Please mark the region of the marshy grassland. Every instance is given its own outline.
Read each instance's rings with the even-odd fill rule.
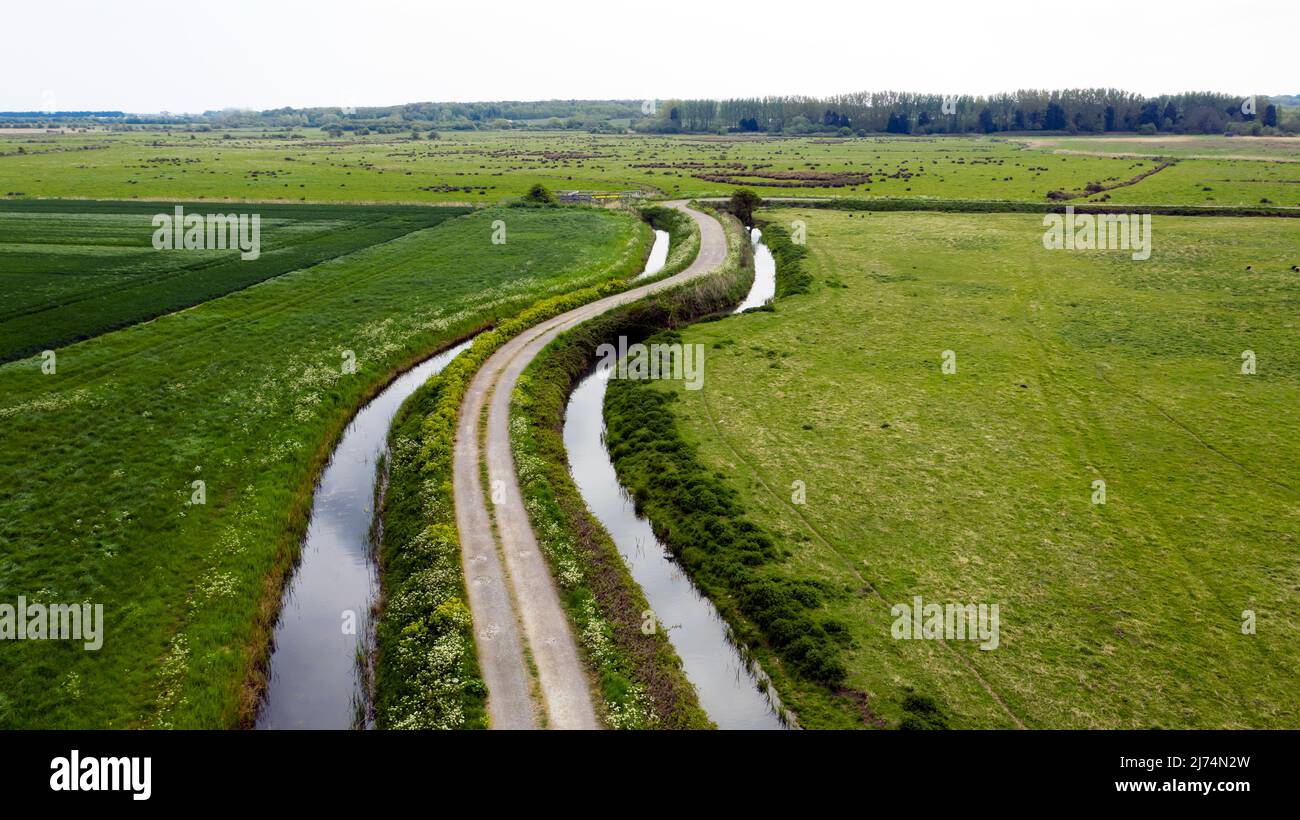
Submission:
[[[273,132],[0,134],[0,167],[6,180],[0,198],[165,199],[297,202],[496,204],[539,183],[551,189],[639,190],[672,198],[726,196],[741,185],[767,196],[830,196],[965,199],[1044,202],[1052,191],[1083,191],[1092,183],[1105,188],[1134,178],[1172,158],[1179,162],[1111,195],[1109,201],[1149,204],[1258,205],[1263,199],[1285,207],[1300,207],[1300,163],[1250,161],[1239,156],[1287,159],[1295,154],[1295,139],[1207,136],[1188,141],[1125,142],[1115,137],[1092,139],[1019,139],[1011,137],[877,136],[865,138],[689,135],[617,135],[551,132],[445,132],[436,140],[378,135],[332,138],[315,128]],[[1144,156],[1106,156],[1131,151]]]

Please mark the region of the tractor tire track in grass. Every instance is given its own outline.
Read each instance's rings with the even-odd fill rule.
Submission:
[[[780,506],[789,507],[803,524],[832,555],[845,566],[864,587],[888,609],[892,605],[880,592],[877,585],[864,576],[858,567],[837,549],[796,505],[789,503],[788,498],[775,491],[760,473],[726,437],[716,421],[705,392],[701,397],[701,403],[708,421],[715,437],[722,442],[738,461],[746,467],[767,493],[777,500]],[[1017,728],[1022,729],[1027,727],[965,655],[957,651],[945,640],[936,641],[961,661],[984,690],[1000,707]]]
[[[1034,291],[1033,299],[1017,305],[1038,372],[1039,387],[1046,399],[1044,406],[1062,443],[1072,445],[1076,450],[1071,453],[1081,465],[1114,467],[1121,462],[1113,442],[1105,432],[1099,410],[1093,397],[1063,376],[1057,363],[1068,361],[1068,355],[1051,342],[1034,317],[1029,306],[1050,302],[1040,280]],[[1213,574],[1201,571],[1194,558],[1179,548],[1176,524],[1171,524],[1162,510],[1139,495],[1126,499],[1135,511],[1134,517],[1155,527],[1166,552],[1177,559],[1184,574],[1176,580],[1184,595],[1191,600],[1210,598],[1227,617],[1236,617],[1236,611],[1224,598],[1219,587],[1212,583]],[[1101,361],[1095,360],[1078,367],[1079,375],[1088,371],[1114,391],[1128,395],[1189,436],[1197,443],[1238,468],[1248,476],[1291,492],[1291,488],[1267,476],[1259,474],[1208,443],[1193,429],[1168,413],[1156,402],[1133,389],[1120,384],[1110,377]],[[1060,410],[1067,394],[1081,408],[1080,417],[1087,420],[1082,430],[1066,421]],[[1284,676],[1289,672],[1259,642],[1251,642],[1256,657]],[[1100,452],[1100,461],[1094,457],[1092,441]]]
[[[534,666],[547,728],[599,728],[589,681],[545,557],[538,548],[517,480],[510,439],[510,398],[520,374],[533,358],[561,332],[621,305],[715,271],[727,257],[727,240],[718,220],[687,208],[685,201],[663,203],[689,215],[700,229],[700,250],[694,262],[678,275],[590,303],[515,337],[489,358],[473,379],[461,405],[455,445],[453,491],[470,607],[474,617],[476,646],[488,692],[488,711],[492,728],[527,728],[543,724],[530,696],[529,659]],[[484,437],[479,438],[484,412],[487,416]],[[489,485],[484,488],[482,475],[485,464]]]

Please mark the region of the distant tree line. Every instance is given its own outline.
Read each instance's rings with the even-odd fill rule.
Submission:
[[[571,101],[448,103],[421,102],[394,106],[345,108],[341,107],[285,108],[262,111],[207,111],[202,116],[215,127],[314,127],[345,132],[365,130],[369,133],[399,133],[415,128],[451,130],[476,130],[486,128],[544,128],[592,130],[606,126],[610,120],[631,120],[642,116],[642,101]]]
[[[1037,131],[1076,133],[1134,132],[1163,133],[1262,133],[1266,129],[1300,130],[1300,113],[1292,110],[1284,122],[1283,109],[1265,94],[1250,99],[1212,92],[1195,92],[1149,97],[1113,89],[1074,89],[1057,91],[1025,90],[986,97],[888,92],[865,92],[827,97],[788,96],[715,100],[670,100],[658,104],[656,117],[639,119],[636,130],[659,133],[758,132],[793,134],[833,133],[958,134]]]
[[[826,97],[786,96],[724,99],[507,101],[467,103],[423,102],[392,106],[347,108],[336,106],[263,110],[211,110],[199,115],[143,115],[114,112],[0,112],[0,127],[85,124],[131,129],[156,125],[200,131],[248,128],[287,132],[301,128],[320,128],[332,136],[411,133],[489,129],[557,129],[620,133],[628,128],[649,133],[745,133],[858,135],[871,134],[989,134],[1003,132],[1090,133],[1122,132],[1157,133],[1300,133],[1300,96],[1244,98],[1206,91],[1148,97],[1114,89],[1072,89],[1068,90],[1024,90],[985,97],[891,92],[863,92]]]

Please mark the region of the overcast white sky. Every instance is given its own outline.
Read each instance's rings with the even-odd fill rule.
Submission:
[[[634,3],[622,0],[219,0],[205,3],[170,0],[39,0],[5,3],[0,40],[0,110],[102,110],[196,112],[214,108],[393,104],[418,101],[718,97],[797,93],[814,95],[884,89],[945,93],[989,93],[1020,88],[1113,87],[1144,93],[1207,89],[1235,94],[1300,93],[1300,71],[1293,42],[1300,23],[1300,0],[1003,0],[838,0],[755,0],[749,3],[691,0]]]

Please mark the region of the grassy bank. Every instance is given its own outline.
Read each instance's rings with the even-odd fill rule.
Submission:
[[[725,472],[706,463],[678,428],[671,408],[679,395],[677,388],[657,389],[648,381],[612,380],[604,402],[608,447],[620,480],[694,582],[708,595],[741,643],[759,660],[786,704],[798,715],[811,696],[836,713],[840,727],[876,719],[862,707],[866,696],[845,687],[847,672],[844,648],[851,642],[845,624],[830,616],[823,602],[838,592],[824,584],[785,570],[781,565],[784,551],[771,531],[755,522]],[[778,278],[778,292],[792,293],[807,289],[806,275],[793,266]],[[769,223],[764,229],[786,258],[797,257],[802,247],[792,244],[783,229]],[[748,321],[748,314],[700,326],[736,329],[735,322]],[[689,332],[659,334],[653,341],[690,342]],[[780,309],[769,305],[757,313],[770,313]],[[707,353],[712,354],[723,346],[716,342]]]

